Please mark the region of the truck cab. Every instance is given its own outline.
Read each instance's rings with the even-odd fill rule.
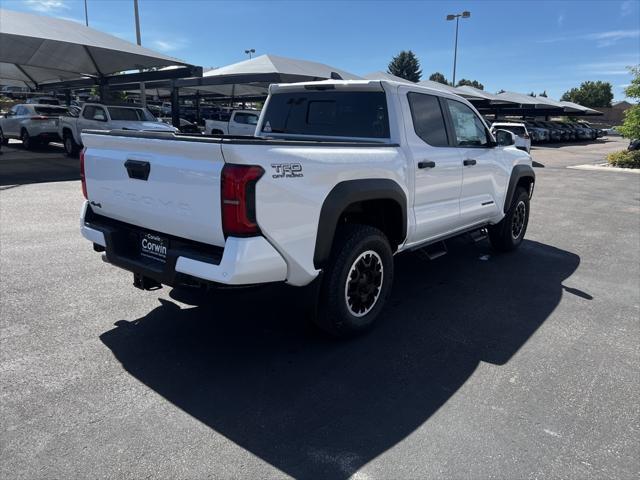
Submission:
[[[261,111],[256,110],[235,110],[229,113],[227,112],[222,112],[214,114],[213,118],[206,120],[205,125],[205,133],[213,135],[254,135]]]

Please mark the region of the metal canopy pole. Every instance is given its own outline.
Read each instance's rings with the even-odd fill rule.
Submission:
[[[181,127],[180,126],[180,122],[179,99],[179,89],[176,85],[175,79],[173,80],[171,86],[171,109],[172,125],[177,128]]]
[[[136,33],[137,45],[141,46],[141,39],[139,19],[138,0],[134,0],[135,25],[136,29]],[[146,106],[146,98],[145,83],[140,81],[140,103],[144,106]],[[139,71],[142,72],[142,69]]]

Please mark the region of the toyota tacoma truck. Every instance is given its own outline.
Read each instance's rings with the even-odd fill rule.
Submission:
[[[230,113],[226,112],[214,113],[214,117],[205,121],[205,132],[212,135],[254,135],[261,111],[253,110],[235,110]]]
[[[494,136],[473,106],[461,97],[421,86],[389,81],[329,81],[271,86],[254,136],[214,137],[159,132],[89,131],[82,133],[81,176],[85,200],[81,216],[81,233],[108,262],[133,273],[134,285],[143,289],[188,286],[251,285],[277,281],[300,287],[314,283],[316,296],[315,321],[321,328],[337,336],[350,336],[367,329],[382,312],[394,278],[394,255],[419,248],[433,258],[444,251],[444,240],[464,234],[486,233],[497,251],[516,250],[525,235],[535,178],[530,155],[514,147],[513,133],[497,129]]]
[[[122,105],[106,105],[94,103],[85,103],[77,116],[69,116],[61,117],[58,129],[58,133],[63,142],[66,154],[70,156],[76,155],[83,146],[81,132],[86,129],[97,130],[109,130],[122,129],[126,130],[175,132],[179,131],[174,127],[158,121],[146,108]]]

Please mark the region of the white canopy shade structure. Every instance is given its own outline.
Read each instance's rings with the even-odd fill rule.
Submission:
[[[367,74],[362,77],[369,80],[383,80],[394,81],[403,83],[416,84],[413,82],[386,72],[381,71],[377,71]]]
[[[72,21],[0,9],[0,82],[11,83],[21,82],[31,88],[36,88],[46,82],[60,82],[84,77],[98,78],[120,72],[152,67],[177,66],[187,66],[185,62],[153,51],[108,34],[93,29]]]
[[[473,95],[478,98],[478,97],[488,101],[490,105],[505,105],[514,103],[510,101],[495,94],[466,85],[462,86],[456,87],[457,90]]]
[[[206,72],[201,78],[179,80],[176,84],[181,90],[185,89],[192,93],[207,94],[234,97],[267,95],[269,85],[273,83],[290,83],[319,80],[334,79],[352,80],[362,78],[349,72],[321,63],[278,56],[269,54],[260,56]]]
[[[588,115],[592,116],[603,115],[603,113],[594,109],[577,104],[573,102],[565,101],[560,101],[556,102],[565,107],[565,111],[569,111],[566,109],[572,109],[576,111],[582,112],[582,115]]]
[[[485,99],[476,93],[464,90],[459,87],[455,87],[437,82],[429,80],[425,80],[418,83],[419,85],[455,94],[463,97],[470,101],[482,101]]]

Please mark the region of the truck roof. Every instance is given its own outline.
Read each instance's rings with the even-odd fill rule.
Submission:
[[[318,90],[329,89],[348,90],[371,91],[384,91],[403,86],[407,87],[433,95],[455,99],[471,105],[465,98],[450,92],[418,84],[382,79],[380,80],[329,80],[315,81],[281,84],[274,84],[270,85],[269,90],[270,94],[281,92],[307,90]]]

